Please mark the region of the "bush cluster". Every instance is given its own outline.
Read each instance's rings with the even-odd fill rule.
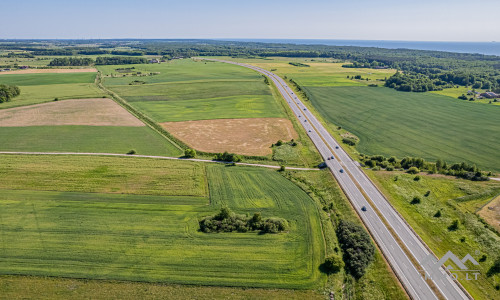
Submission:
[[[197,153],[196,154],[196,150],[188,148],[189,149],[185,149],[184,153],[184,157],[188,158],[192,158],[196,157]]]
[[[281,218],[274,218],[262,219],[261,213],[256,213],[251,217],[245,216],[247,215],[236,214],[226,207],[223,207],[217,215],[213,216],[207,216],[199,221],[200,230],[205,233],[218,232],[231,232],[235,231],[239,232],[243,232],[259,230],[263,233],[276,233],[284,231],[288,228],[288,224],[286,220]]]
[[[344,137],[342,140],[342,142],[348,145],[352,146],[356,145],[357,141],[357,139],[350,137]]]
[[[475,165],[471,165],[465,162],[448,165],[445,161],[438,159],[436,163],[426,162],[423,158],[413,157],[406,157],[400,160],[393,156],[388,159],[381,155],[374,155],[370,156],[361,154],[360,157],[362,164],[368,167],[373,168],[379,167],[387,170],[388,171],[392,171],[396,169],[405,170],[410,174],[417,174],[422,171],[425,171],[431,174],[438,173],[446,175],[454,176],[474,181],[484,181],[489,179],[487,175],[483,172]],[[416,182],[421,179],[419,178],[415,177]]]
[[[7,102],[9,101],[20,94],[20,90],[19,87],[11,85],[4,85],[0,84],[0,103]]]
[[[375,248],[370,239],[369,235],[361,226],[344,220],[340,220],[337,230],[337,235],[340,246],[342,248],[344,255],[344,260],[347,269],[355,278],[359,278],[363,276],[367,267],[374,259]]]
[[[241,157],[236,154],[232,153],[228,153],[227,151],[223,153],[217,153],[214,158],[214,160],[220,161],[231,162],[239,162],[241,161]]]

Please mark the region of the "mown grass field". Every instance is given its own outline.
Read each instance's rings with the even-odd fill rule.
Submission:
[[[0,151],[71,152],[123,153],[124,154],[133,149],[139,154],[148,155],[181,156],[182,151],[177,148],[157,133],[148,127],[103,126],[41,126],[19,127],[0,127]]]
[[[0,184],[0,229],[2,238],[0,274],[46,276],[210,285],[282,288],[315,289],[321,287],[326,278],[317,269],[324,258],[324,246],[317,206],[306,193],[275,171],[266,169],[130,158],[110,158],[92,159],[81,157],[0,156],[7,164],[1,163],[2,176],[14,176],[13,180]],[[279,234],[237,233],[206,234],[198,231],[198,218],[216,213],[223,203],[238,213],[251,213],[259,211],[266,217],[276,216],[287,219],[290,225],[289,232]],[[17,179],[20,170],[24,170],[24,174],[29,182]],[[136,180],[140,181],[135,188],[126,188]],[[155,195],[143,195],[151,190],[160,192]],[[50,178],[51,183],[35,179]],[[133,194],[119,194],[125,190]],[[194,186],[195,195],[189,195]],[[114,189],[120,181],[122,186]]]
[[[475,213],[479,208],[500,193],[500,182],[474,182],[441,176],[422,176],[418,182],[414,180],[414,175],[392,172],[369,172],[370,175],[381,188],[394,206],[437,256],[441,257],[450,250],[461,258],[470,253],[481,265],[474,267],[481,270],[477,280],[467,281],[462,275],[460,281],[472,296],[476,299],[497,299],[499,294],[494,286],[500,282],[500,276],[487,277],[486,273],[500,253],[500,235],[488,228],[480,221]],[[454,220],[459,220],[459,229],[451,232],[448,228]],[[409,204],[416,195],[422,199],[420,204]],[[480,261],[481,255],[486,255],[486,261]],[[441,213],[441,217],[434,216],[439,209]],[[426,191],[430,191],[429,196],[425,196]]]
[[[385,88],[357,87],[305,87],[311,96],[312,103],[326,120],[343,127],[359,137],[358,151],[367,154],[395,155],[399,157],[410,156],[422,157],[429,160],[443,159],[449,162],[470,162],[485,170],[500,171],[500,162],[497,155],[500,148],[500,128],[497,123],[500,110],[495,106],[477,105],[468,101],[454,100],[444,96],[425,93],[404,93]]]
[[[220,63],[186,60],[175,60],[168,63],[124,66],[102,66],[98,68],[104,75],[104,84],[138,109],[146,113],[158,122],[198,120],[217,119],[240,118],[284,117],[282,110],[273,97],[271,90],[264,82],[262,76],[250,70],[236,66]],[[131,71],[146,74],[153,72],[160,74],[149,76],[132,76],[118,72],[118,68],[135,68]],[[144,84],[130,85],[134,80],[144,81]],[[111,75],[120,77],[108,77]]]

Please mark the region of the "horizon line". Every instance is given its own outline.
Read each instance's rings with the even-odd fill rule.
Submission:
[[[182,38],[162,38],[154,37],[148,38],[138,37],[104,38],[95,38],[91,37],[87,38],[4,38],[0,37],[0,40],[207,40],[230,41],[252,41],[263,40],[267,41],[278,40],[286,41],[287,40],[292,41],[296,40],[315,41],[357,41],[380,42],[415,42],[438,43],[499,43],[496,41],[473,41],[469,40],[465,41],[449,40],[401,40],[379,39],[357,39],[323,38],[240,38],[188,38],[190,37]]]

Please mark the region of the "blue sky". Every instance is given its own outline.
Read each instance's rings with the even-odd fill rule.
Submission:
[[[0,19],[0,38],[207,38],[233,38],[338,39],[400,40],[441,41],[500,41],[499,0],[398,0],[328,0],[299,0],[249,0],[245,1],[231,0],[194,1],[146,0],[87,0],[83,1],[71,0],[19,0],[15,1],[3,0],[0,6],[3,13]]]

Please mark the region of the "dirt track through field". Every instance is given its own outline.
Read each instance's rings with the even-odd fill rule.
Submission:
[[[481,217],[498,231],[500,232],[500,196],[498,196],[493,200],[487,204],[478,212]]]
[[[249,118],[247,119],[220,119],[193,121],[173,122],[162,123],[162,126],[173,135],[183,141],[194,149],[206,152],[222,152],[226,151],[246,155],[267,155],[272,153],[271,145],[279,140],[288,141],[292,139],[297,139],[298,136],[294,129],[292,124],[288,119],[280,118]]]
[[[87,68],[85,69],[27,69],[8,71],[0,72],[0,75],[5,74],[3,75],[12,74],[28,74],[49,73],[72,73],[93,72],[97,72],[97,69],[93,68]]]
[[[104,98],[97,98],[93,99],[81,99],[67,100],[13,108],[0,110],[0,127],[48,126],[61,125],[76,125],[99,126],[128,126],[139,127],[145,125],[126,110],[110,99]]]

